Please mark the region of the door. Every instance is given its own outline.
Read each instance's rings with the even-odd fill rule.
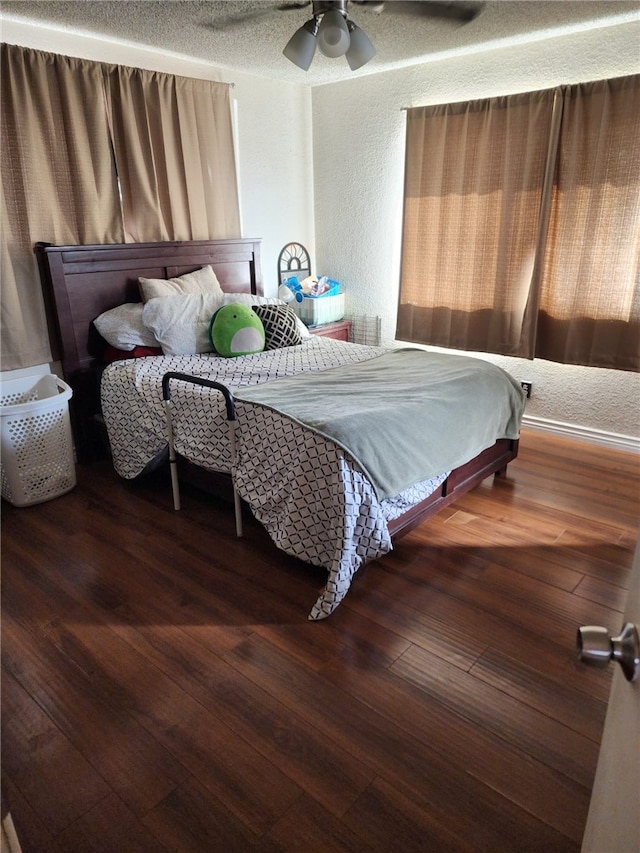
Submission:
[[[632,682],[627,681],[618,664],[611,662],[615,669],[601,747],[582,847],[582,853],[629,853],[640,850],[640,675]],[[640,539],[636,550],[623,622],[633,622],[640,630]],[[621,625],[604,626],[617,635]]]

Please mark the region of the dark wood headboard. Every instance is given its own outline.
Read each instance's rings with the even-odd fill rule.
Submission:
[[[123,303],[140,301],[138,277],[167,279],[190,272],[210,264],[213,268],[224,292],[263,294],[263,283],[260,259],[260,239],[237,238],[200,241],[64,246],[37,243],[35,248],[44,290],[53,348],[57,346],[64,376],[72,385],[74,376],[91,365],[96,355],[92,342],[95,331],[91,322],[101,313]]]

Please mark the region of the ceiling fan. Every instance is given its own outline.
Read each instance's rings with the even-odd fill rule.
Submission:
[[[345,56],[351,69],[356,71],[375,56],[375,48],[366,33],[349,18],[347,12],[348,0],[294,0],[244,15],[243,19],[261,17],[267,14],[297,10],[312,6],[312,17],[295,32],[283,50],[284,56],[304,71],[309,69],[317,46],[325,56],[333,58]],[[461,24],[467,23],[477,17],[484,6],[484,2],[445,2],[441,0],[415,0],[408,2],[397,0],[386,2],[379,0],[349,0],[352,4],[377,13],[439,18]],[[237,17],[228,23],[239,22]]]

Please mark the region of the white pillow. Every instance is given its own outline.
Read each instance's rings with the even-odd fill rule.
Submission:
[[[123,351],[132,351],[136,346],[159,347],[158,341],[150,330],[143,324],[143,303],[126,303],[107,311],[98,316],[93,322],[98,332],[112,346]]]
[[[308,327],[296,313],[292,308],[292,312],[296,317],[298,329],[302,338],[308,338],[312,337],[312,333],[310,332]]]
[[[213,352],[213,347],[209,334],[209,327],[212,316],[223,303],[223,297],[212,293],[207,294],[188,294],[173,296],[156,297],[151,299],[144,305],[143,322],[157,340],[165,355],[177,355]]]
[[[279,298],[258,296],[253,294],[239,293],[226,293],[224,296],[224,304],[238,303],[248,305],[288,305],[285,301]],[[308,328],[296,314],[297,323],[298,329],[302,338],[311,337],[311,333]]]
[[[213,268],[208,265],[198,270],[178,277],[166,279],[155,279],[140,277],[138,281],[143,302],[148,302],[151,298],[174,296],[184,294],[214,294],[222,298],[223,293]]]

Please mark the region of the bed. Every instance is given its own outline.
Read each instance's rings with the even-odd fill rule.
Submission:
[[[70,409],[78,462],[88,463],[105,452],[105,424],[115,470],[126,479],[141,476],[167,459],[167,438],[161,379],[168,373],[214,379],[229,388],[234,396],[237,421],[237,458],[234,463],[225,422],[225,401],[215,389],[180,381],[172,389],[173,425],[181,478],[216,491],[233,477],[236,489],[279,549],[327,570],[327,583],[308,615],[313,620],[330,616],[345,596],[360,566],[387,553],[396,539],[493,474],[503,474],[518,452],[518,432],[525,394],[511,377],[486,362],[461,356],[437,356],[415,348],[370,347],[307,334],[294,344],[234,358],[222,358],[215,353],[149,350],[145,357],[106,360],[110,348],[92,323],[101,314],[140,301],[139,279],[175,281],[210,266],[228,302],[269,305],[279,302],[264,296],[259,239],[222,240],[59,247],[40,243],[36,249],[52,329],[65,379],[74,391]],[[441,370],[437,385],[454,389],[452,397],[438,403],[446,419],[457,395],[464,407],[464,416],[453,414],[448,426],[430,427],[430,439],[425,434],[427,419],[438,410],[432,390],[425,387],[421,410],[411,413],[419,395],[412,390],[430,370]],[[364,416],[354,402],[365,397],[372,380],[376,387]],[[342,431],[347,420],[357,427],[358,443],[352,446]],[[416,419],[416,432],[394,437],[395,423],[407,424]],[[482,403],[490,387],[500,396],[499,405]],[[439,456],[442,434],[451,436],[444,456]],[[503,422],[493,423],[493,410],[504,406]],[[389,372],[389,381],[381,394],[377,378]],[[453,460],[455,464],[438,466],[439,458]],[[378,438],[391,435],[383,450]],[[396,461],[394,445],[405,450]],[[333,420],[325,419],[324,412],[334,410]]]

